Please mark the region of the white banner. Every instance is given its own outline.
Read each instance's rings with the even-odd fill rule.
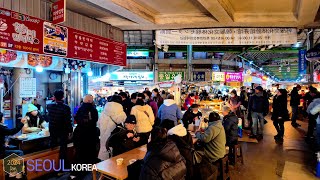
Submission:
[[[211,29],[193,29],[171,30],[156,30],[156,44],[161,45],[260,45],[283,44],[295,44],[297,41],[297,32],[296,28],[215,28]]]

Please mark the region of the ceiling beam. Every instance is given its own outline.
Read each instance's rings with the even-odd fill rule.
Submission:
[[[229,1],[230,0],[197,0],[211,15],[221,23],[228,23],[233,22],[233,15],[234,11]]]
[[[320,0],[298,0],[297,7],[297,17],[299,25],[304,27],[305,26],[310,24],[313,23],[316,17],[320,4]]]
[[[154,18],[155,14],[153,10],[148,9],[133,1],[121,0],[84,0],[94,6],[97,6],[101,8],[112,12],[122,17],[130,20],[136,23],[141,24],[145,24],[147,25],[154,24],[155,19]]]

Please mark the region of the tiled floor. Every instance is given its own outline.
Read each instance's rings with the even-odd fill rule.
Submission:
[[[274,135],[276,135],[276,131],[270,119],[265,126],[264,139],[257,144],[255,143],[242,143],[242,147],[244,152],[245,164],[241,168],[239,172],[233,171],[231,179],[240,180],[276,180],[280,179],[291,180],[309,180],[316,179],[314,174],[315,160],[315,156],[309,145],[305,142],[304,137],[307,126],[307,122],[298,121],[302,126],[296,129],[292,127],[290,122],[285,122],[285,136],[283,145],[276,144],[274,140]]]
[[[283,145],[276,144],[273,137],[276,133],[271,120],[268,120],[268,122],[265,126],[264,139],[258,143],[248,143],[242,142],[245,164],[241,166],[239,171],[233,170],[231,174],[231,179],[234,180],[302,180],[311,180],[316,179],[314,173],[315,161],[315,157],[314,153],[304,139],[304,135],[307,128],[307,122],[298,121],[303,126],[296,129],[292,127],[289,121],[285,123],[285,136]],[[68,178],[66,175],[60,178],[52,178],[49,180],[64,180]],[[86,180],[92,179],[92,175],[88,175],[85,179]]]

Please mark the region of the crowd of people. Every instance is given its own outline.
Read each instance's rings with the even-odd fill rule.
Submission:
[[[263,128],[265,123],[265,118],[269,112],[269,100],[272,96],[259,85],[252,92],[243,87],[238,97],[236,90],[232,90],[222,109],[222,115],[215,112],[210,112],[208,118],[203,118],[198,104],[195,103],[196,95],[205,100],[209,93],[190,93],[182,105],[186,111],[182,113],[181,108],[176,103],[174,95],[154,89],[150,92],[147,87],[144,92],[138,92],[131,94],[122,91],[107,98],[100,118],[95,105],[101,103],[101,98],[95,103],[93,95],[86,95],[81,105],[75,114],[74,119],[77,126],[73,131],[72,117],[70,107],[64,103],[64,91],[58,89],[54,94],[54,101],[47,106],[51,147],[60,146],[60,159],[64,159],[66,164],[70,163],[67,157],[67,144],[72,139],[75,149],[75,163],[93,164],[138,147],[147,144],[147,151],[139,175],[139,179],[191,179],[195,177],[202,179],[215,179],[218,175],[218,161],[226,155],[226,146],[232,147],[238,144],[238,124],[239,118],[249,120],[250,138],[263,139]],[[291,98],[290,103],[292,110],[291,123],[293,127],[299,127],[297,120],[298,107],[302,99],[305,111],[309,119],[309,125],[307,138],[314,138],[313,131],[316,126],[318,143],[320,146],[320,120],[319,116],[320,106],[320,94],[317,89],[311,86],[306,94],[301,90],[301,86],[297,85],[290,93]],[[271,118],[277,131],[276,140],[283,141],[284,133],[284,122],[290,118],[288,111],[288,92],[284,89],[278,89],[273,99],[273,110]],[[45,121],[39,112],[40,108],[30,103],[28,107],[28,113],[14,129],[9,129],[0,123],[0,141],[4,144],[5,136],[14,134],[21,130],[26,133],[34,131],[33,127],[42,128]],[[188,127],[201,119],[207,125],[194,130],[198,142],[194,144]],[[1,146],[0,151],[1,158],[11,152]],[[195,163],[195,157],[200,155],[202,160]],[[82,173],[74,173],[73,177],[82,177]],[[229,158],[232,162],[233,157],[229,153]],[[2,120],[3,114],[0,114]]]

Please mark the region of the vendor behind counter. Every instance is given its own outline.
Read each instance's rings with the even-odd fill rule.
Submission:
[[[42,130],[40,129],[44,129],[47,125],[47,124],[44,119],[42,115],[39,113],[38,109],[35,105],[31,104],[29,104],[28,107],[28,109],[25,117],[23,118],[26,120],[22,129],[22,133],[26,134],[27,133],[38,132]]]

